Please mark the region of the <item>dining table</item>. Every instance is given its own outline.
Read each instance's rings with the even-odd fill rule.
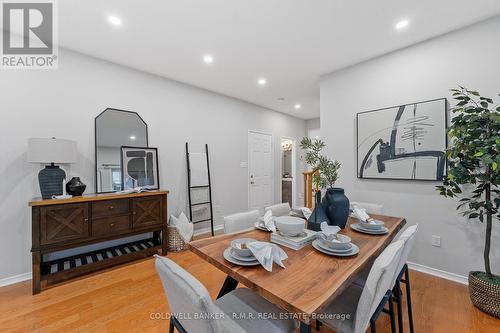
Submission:
[[[310,243],[299,250],[293,250],[284,246],[280,246],[286,253],[288,257],[284,262],[285,268],[274,265],[271,273],[265,270],[261,265],[253,266],[241,266],[231,263],[224,259],[223,254],[224,250],[230,246],[231,241],[241,238],[250,238],[260,241],[270,242],[271,233],[257,229],[248,229],[228,234],[224,234],[193,241],[188,244],[190,250],[228,275],[226,278],[217,297],[221,297],[233,290],[240,284],[252,289],[264,298],[280,308],[291,317],[300,321],[300,333],[311,332],[311,324],[322,314],[324,309],[370,266],[377,257],[392,240],[406,223],[405,218],[371,214],[372,218],[383,221],[388,230],[386,234],[380,235],[366,234],[354,230],[349,226],[358,221],[350,216],[346,225],[339,233],[349,236],[354,244],[359,247],[359,254],[347,257],[338,257],[318,252]]]

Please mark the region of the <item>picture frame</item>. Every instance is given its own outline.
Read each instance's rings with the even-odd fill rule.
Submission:
[[[158,190],[160,187],[158,157],[158,149],[153,147],[121,146],[122,183],[122,187],[124,191],[138,188],[148,190]]]
[[[413,103],[405,104],[357,113],[356,118],[356,171],[358,179],[380,179],[430,181],[441,181],[447,176],[447,166],[446,151],[448,144],[447,132],[448,116],[448,102],[445,97]]]

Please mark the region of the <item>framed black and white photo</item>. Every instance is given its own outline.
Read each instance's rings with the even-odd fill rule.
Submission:
[[[158,152],[157,148],[143,147],[122,146],[121,149],[122,173],[122,185],[123,190],[128,190],[137,188],[153,190],[159,188]]]
[[[357,178],[417,180],[425,180],[442,181],[446,173],[446,160],[445,151],[447,147],[447,99],[438,99],[358,113],[356,118],[357,128]]]

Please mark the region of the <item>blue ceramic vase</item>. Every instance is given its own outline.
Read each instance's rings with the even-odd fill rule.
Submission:
[[[315,195],[316,204],[314,209],[311,215],[308,220],[307,227],[309,229],[315,231],[320,231],[321,229],[321,223],[325,221],[329,224],[331,224],[330,223],[322,205],[321,200],[321,191],[317,191]]]
[[[331,225],[336,225],[343,229],[346,225],[348,219],[349,211],[349,200],[344,193],[344,189],[340,188],[328,188],[322,202],[323,207],[329,220]]]

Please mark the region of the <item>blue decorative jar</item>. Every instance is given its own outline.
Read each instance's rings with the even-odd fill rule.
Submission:
[[[336,225],[343,229],[346,225],[348,219],[349,213],[349,200],[344,193],[344,189],[340,188],[329,188],[326,192],[325,196],[323,197],[322,204],[331,225]]]
[[[315,195],[317,197],[315,198],[316,202],[315,207],[311,215],[308,220],[307,227],[309,229],[315,231],[320,231],[321,229],[321,223],[325,221],[329,224],[331,224],[330,223],[322,205],[321,200],[321,191],[317,191]]]

